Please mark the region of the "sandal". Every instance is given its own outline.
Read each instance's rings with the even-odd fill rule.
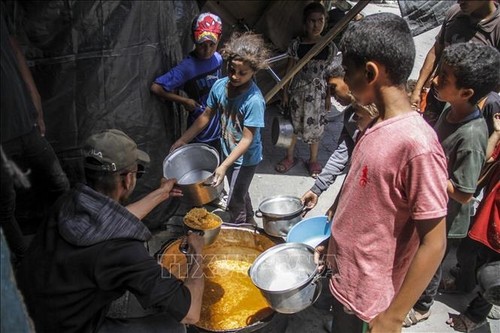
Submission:
[[[308,170],[311,177],[313,178],[317,178],[317,176],[321,173],[322,169],[322,166],[317,162],[312,162],[312,163],[308,161],[307,163],[306,161],[306,166]]]
[[[475,323],[464,314],[449,314],[450,318],[445,322],[456,331],[463,332],[471,332],[486,324],[487,320],[485,319],[478,323]]]
[[[275,170],[280,173],[284,173],[288,172],[291,168],[297,164],[298,160],[298,158],[295,158],[291,161],[286,158],[288,157],[286,157],[278,163],[275,167]]]
[[[430,310],[426,312],[422,313],[412,308],[407,315],[403,322],[403,327],[409,327],[427,319],[430,317],[431,312]]]

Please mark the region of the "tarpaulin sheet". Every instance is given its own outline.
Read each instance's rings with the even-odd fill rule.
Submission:
[[[406,0],[402,1],[398,1],[402,17],[407,21],[414,37],[434,28],[442,24],[443,23],[446,12],[457,1],[451,0],[444,1],[434,0],[423,1],[421,0]]]
[[[196,1],[64,1],[9,1],[7,7],[17,26],[16,34],[23,47],[42,98],[47,130],[47,138],[57,152],[62,164],[73,182],[81,180],[82,175],[80,147],[87,137],[96,132],[109,128],[120,128],[138,143],[139,148],[149,153],[151,160],[146,175],[137,182],[137,187],[131,199],[136,200],[159,186],[162,173],[162,163],[175,137],[174,129],[180,127],[173,124],[179,120],[172,104],[166,104],[151,94],[149,88],[154,79],[179,62],[192,48],[190,37],[190,26],[192,19],[199,11]],[[164,222],[172,209],[171,202],[166,202],[153,211],[144,221],[150,226]]]

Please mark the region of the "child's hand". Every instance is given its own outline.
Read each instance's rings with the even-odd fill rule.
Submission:
[[[415,108],[416,109],[420,109],[421,100],[420,93],[422,92],[415,90],[414,90],[411,95],[410,98],[410,102],[411,106]]]
[[[193,232],[190,230],[188,233],[187,237],[187,241],[189,245],[189,249],[193,251],[192,255],[193,254],[201,254],[204,244],[204,240],[202,236],[197,233]]]
[[[309,210],[313,209],[317,204],[318,200],[318,195],[317,195],[313,192],[309,190],[302,196],[301,200],[304,206]],[[305,211],[304,214],[302,215],[305,215]]]
[[[171,152],[180,147],[187,144],[187,143],[180,139],[178,139],[171,147],[169,152]]]
[[[327,216],[329,222],[330,221],[332,220],[334,215],[337,207],[337,200],[336,200],[327,211],[325,215]]]
[[[191,112],[200,107],[201,105],[194,100],[192,99],[187,99],[185,103],[184,102],[184,107],[185,107],[187,111]]]
[[[211,185],[215,187],[221,184],[223,182],[227,169],[225,166],[221,165],[216,169],[214,173],[214,177]]]
[[[404,319],[399,318],[392,316],[385,311],[381,313],[370,322],[368,326],[368,332],[373,333],[397,332],[401,332],[402,324],[401,324]]]
[[[318,270],[321,271],[325,268],[326,263],[325,260],[325,256],[327,255],[329,240],[329,238],[328,238],[322,242],[317,246],[316,247],[314,253],[314,261],[318,266]]]

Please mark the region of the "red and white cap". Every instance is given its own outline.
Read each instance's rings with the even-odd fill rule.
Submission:
[[[202,13],[193,20],[192,30],[193,32],[193,39],[196,44],[200,44],[206,41],[211,41],[216,44],[219,40],[222,31],[222,22],[220,18],[216,15],[211,13]]]

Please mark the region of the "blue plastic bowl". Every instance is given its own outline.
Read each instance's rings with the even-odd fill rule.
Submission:
[[[293,242],[304,243],[309,245],[315,247],[320,244],[323,240],[327,239],[331,234],[331,225],[328,221],[326,216],[318,216],[302,220],[290,229],[286,239],[287,242]]]

